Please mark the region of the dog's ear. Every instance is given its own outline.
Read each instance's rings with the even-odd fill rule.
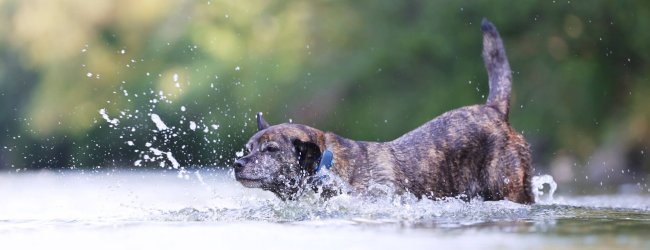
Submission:
[[[321,156],[321,152],[320,147],[316,144],[312,142],[304,142],[298,139],[293,140],[293,144],[295,148],[299,164],[302,168],[306,170],[311,174],[315,174],[315,168]]]
[[[258,131],[264,130],[270,126],[264,119],[262,115],[262,112],[258,112],[256,116]]]

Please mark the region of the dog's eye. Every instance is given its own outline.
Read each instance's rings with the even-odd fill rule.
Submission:
[[[269,152],[275,152],[279,151],[279,147],[275,144],[268,144],[268,146],[267,144],[263,150]]]

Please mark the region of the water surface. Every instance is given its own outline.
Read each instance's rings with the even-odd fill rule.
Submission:
[[[650,196],[638,194],[587,196],[556,196],[554,200],[533,205],[522,205],[506,201],[490,202],[474,201],[466,202],[456,199],[438,200],[417,200],[409,196],[370,200],[342,195],[326,202],[309,196],[299,202],[281,202],[268,192],[241,187],[227,171],[215,170],[190,171],[184,178],[178,178],[176,172],[121,171],[5,173],[0,178],[0,249],[38,248],[101,249],[172,249],[176,248],[197,249],[411,249],[451,248],[516,249],[650,249]]]

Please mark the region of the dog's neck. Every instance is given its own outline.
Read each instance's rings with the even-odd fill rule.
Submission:
[[[331,167],[333,163],[333,152],[328,149],[325,149],[321,154],[320,160],[319,161],[316,167],[315,172],[317,173],[322,170],[329,170]]]
[[[378,184],[392,183],[394,175],[390,167],[386,163],[389,159],[384,158],[391,157],[390,148],[387,143],[356,141],[345,138],[332,133],[326,132],[324,138],[322,147],[323,151],[328,150],[332,152],[333,158],[332,165],[330,172],[351,188],[353,192],[361,187],[367,187],[373,183]],[[358,171],[359,166],[368,169],[365,171]]]

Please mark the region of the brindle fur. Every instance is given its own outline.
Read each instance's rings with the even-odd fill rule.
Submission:
[[[531,160],[529,147],[522,135],[518,134],[508,123],[509,101],[511,86],[511,72],[501,39],[495,27],[487,20],[482,21],[483,40],[483,56],[489,78],[490,93],[486,104],[463,107],[445,113],[414,130],[390,142],[375,142],[353,141],[334,134],[303,125],[287,123],[271,126],[258,114],[258,131],[245,146],[249,153],[235,162],[234,166],[237,180],[247,187],[261,188],[272,192],[284,200],[298,198],[307,189],[321,190],[321,195],[327,197],[345,192],[363,194],[371,192],[369,187],[376,184],[392,187],[396,193],[409,192],[418,197],[437,198],[463,196],[469,198],[478,196],[486,200],[498,200],[505,199],[520,203],[534,203],[531,187]],[[319,182],[315,170],[321,155],[326,148],[334,153],[333,165],[330,171],[334,181],[329,183]]]

